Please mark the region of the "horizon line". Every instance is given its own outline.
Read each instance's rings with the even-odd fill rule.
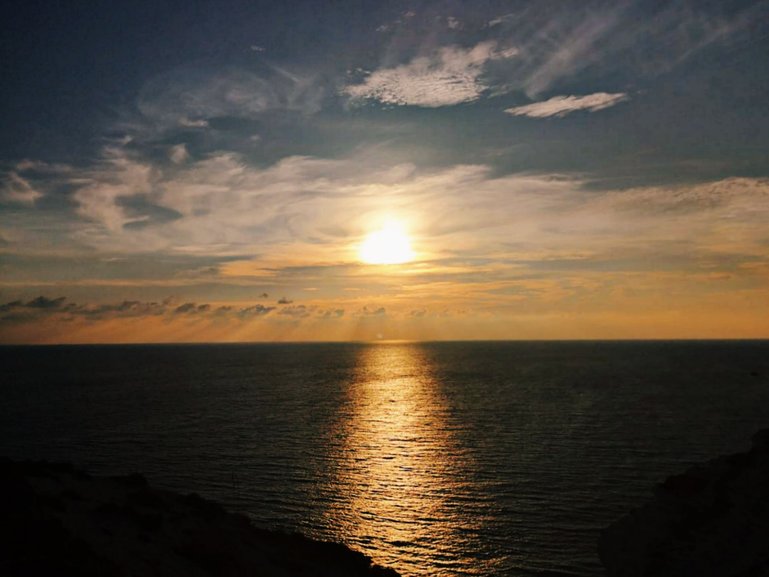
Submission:
[[[346,340],[313,340],[291,341],[270,340],[258,341],[154,341],[132,342],[107,341],[103,342],[69,342],[47,343],[21,342],[15,343],[0,343],[0,348],[29,347],[108,346],[112,347],[151,346],[199,346],[290,345],[354,344],[363,345],[378,345],[464,343],[730,343],[756,343],[769,342],[769,337],[703,337],[694,337],[690,338],[595,338],[573,339],[554,338],[526,339],[430,339],[424,340],[402,339]]]

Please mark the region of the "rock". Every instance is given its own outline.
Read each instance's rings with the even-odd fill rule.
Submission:
[[[107,478],[91,477],[69,465],[25,462],[19,463],[0,458],[0,574],[18,577],[49,576],[68,577],[235,576],[286,577],[290,576],[335,577],[398,577],[396,571],[373,565],[371,559],[340,544],[315,541],[300,535],[292,535],[255,528],[247,517],[227,512],[219,505],[194,494],[184,496],[168,491],[153,489],[141,475]]]
[[[609,577],[665,577],[669,576],[728,577],[769,576],[769,430],[764,430],[754,435],[752,448],[749,452],[721,457],[694,467],[679,475],[671,476],[658,486],[652,501],[617,521],[602,532],[599,544],[599,555]]]

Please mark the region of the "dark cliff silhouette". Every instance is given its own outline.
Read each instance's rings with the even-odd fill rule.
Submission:
[[[300,576],[327,577],[398,577],[395,571],[373,565],[371,559],[340,544],[318,542],[297,534],[292,535],[255,528],[246,516],[227,512],[219,505],[194,494],[186,495],[151,488],[141,475],[101,478],[88,475],[67,464],[16,462],[0,458],[0,575],[19,577],[47,576],[70,577],[182,576],[217,577],[256,575],[267,577]]]
[[[747,452],[721,457],[691,468],[684,473],[670,477],[658,487],[652,501],[628,514],[603,531],[599,545],[599,555],[610,577],[749,577],[769,576],[769,430],[763,430],[754,435],[752,449]]]

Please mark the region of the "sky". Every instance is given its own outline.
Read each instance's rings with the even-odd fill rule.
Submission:
[[[769,338],[769,1],[384,1],[48,1],[7,3],[0,14],[0,343],[515,339]],[[401,264],[373,264],[360,253],[371,233],[396,226],[413,255]]]

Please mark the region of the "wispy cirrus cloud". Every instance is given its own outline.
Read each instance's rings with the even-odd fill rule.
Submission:
[[[630,214],[635,219],[644,218],[673,226],[677,220],[688,215],[701,224],[708,222],[714,229],[734,228],[752,229],[761,219],[769,218],[769,178],[732,177],[713,182],[690,185],[640,187],[619,191],[610,191],[592,200],[592,208],[599,212],[610,212],[620,217]],[[757,233],[753,240],[760,244],[762,235]]]
[[[622,2],[611,9],[597,13],[590,13],[577,20],[555,20],[545,25],[545,34],[531,38],[526,49],[528,55],[536,64],[531,70],[527,71],[523,84],[528,95],[533,96],[540,94],[562,79],[593,65],[605,56],[605,51],[598,48],[599,43],[614,32],[620,21],[624,7]],[[549,45],[542,40],[549,42],[558,37],[558,41]]]
[[[750,25],[766,17],[768,3],[762,1],[737,9],[724,9],[717,5],[687,0],[656,5],[630,0],[619,0],[609,5],[589,2],[581,3],[577,6],[555,4],[543,10],[541,5],[534,5],[494,18],[487,23],[495,35],[506,37],[519,51],[519,57],[509,68],[507,77],[494,87],[495,94],[519,89],[533,99],[581,75],[593,78],[609,75],[614,77],[630,73],[636,78],[651,78],[681,65],[702,51],[720,43],[726,43],[737,37]]]
[[[152,165],[134,162],[121,147],[109,146],[104,149],[102,159],[93,168],[85,170],[70,181],[78,187],[73,199],[78,203],[78,213],[86,218],[100,222],[110,231],[118,231],[128,224],[145,220],[144,216],[132,217],[121,203],[122,199],[149,194],[153,188],[153,170]]]
[[[343,93],[349,95],[354,100],[375,100],[385,104],[402,106],[406,105],[433,108],[458,104],[477,100],[488,87],[482,79],[485,64],[490,61],[511,58],[517,54],[517,50],[513,48],[502,49],[495,41],[485,41],[469,49],[456,46],[443,47],[425,56],[419,56],[407,63],[396,67],[379,69],[371,73],[362,83],[349,85],[343,89]]]
[[[739,10],[727,11],[689,1],[651,6],[631,0],[621,0],[610,5],[587,1],[576,7],[556,4],[544,9],[539,5],[527,6],[510,13],[461,28],[452,24],[450,33],[464,36],[465,47],[472,38],[477,43],[469,48],[453,45],[457,37],[442,36],[443,20],[431,34],[425,32],[423,19],[409,20],[400,23],[411,32],[398,34],[383,48],[382,65],[357,82],[344,87],[341,92],[355,101],[374,101],[389,105],[434,108],[478,101],[485,96],[496,96],[513,92],[522,92],[532,99],[559,89],[579,77],[616,79],[629,74],[636,79],[653,77],[680,65],[701,51],[719,43],[727,42],[762,14],[759,5]],[[461,21],[452,17],[451,23]]]
[[[428,260],[451,254],[484,254],[497,258],[488,249],[502,242],[534,244],[545,250],[561,251],[576,245],[592,251],[606,240],[598,233],[619,234],[628,242],[650,244],[663,234],[692,236],[691,242],[703,248],[720,244],[725,222],[751,244],[760,242],[762,227],[756,216],[769,210],[768,184],[763,179],[728,179],[697,185],[635,188],[628,191],[588,191],[583,178],[523,173],[495,176],[488,165],[458,165],[421,169],[409,163],[387,165],[372,151],[337,160],[295,156],[266,167],[253,167],[240,155],[224,152],[163,167],[148,163],[121,149],[114,149],[95,167],[59,172],[60,184],[75,190],[70,194],[80,220],[71,222],[68,236],[58,246],[82,246],[108,254],[146,254],[153,251],[179,255],[215,255],[229,259],[226,268],[214,270],[214,275],[261,277],[291,276],[289,268],[314,264],[339,267],[357,261],[356,247],[366,233],[388,215],[396,215],[418,239],[419,259]],[[581,103],[569,102],[570,109],[596,109],[607,104],[608,98]],[[661,206],[649,221],[644,220],[650,206]],[[13,222],[5,220],[4,233],[13,237]],[[237,262],[256,262],[238,273]],[[563,105],[552,106],[547,115],[563,112]],[[739,219],[728,216],[739,210]]]
[[[514,116],[525,116],[534,118],[563,117],[573,112],[583,110],[592,112],[608,108],[628,99],[628,95],[624,93],[610,93],[600,92],[583,96],[556,96],[544,101],[506,109],[505,112]]]
[[[75,172],[71,166],[63,163],[51,163],[38,160],[24,159],[14,163],[5,170],[0,169],[0,204],[5,203],[15,205],[20,208],[35,210],[37,202],[43,198],[59,184],[74,176]]]
[[[28,180],[15,171],[10,171],[6,176],[0,187],[0,199],[10,203],[16,203],[26,205],[31,205],[43,195],[40,191],[36,190]]]
[[[264,63],[257,69],[232,66],[215,68],[198,65],[182,66],[155,77],[146,82],[139,93],[136,105],[142,118],[133,121],[132,129],[136,132],[141,130],[160,131],[176,128],[202,130],[210,128],[210,120],[218,118],[260,118],[266,113],[278,111],[291,112],[303,115],[312,115],[322,108],[328,90],[316,75],[299,73],[274,65]]]

